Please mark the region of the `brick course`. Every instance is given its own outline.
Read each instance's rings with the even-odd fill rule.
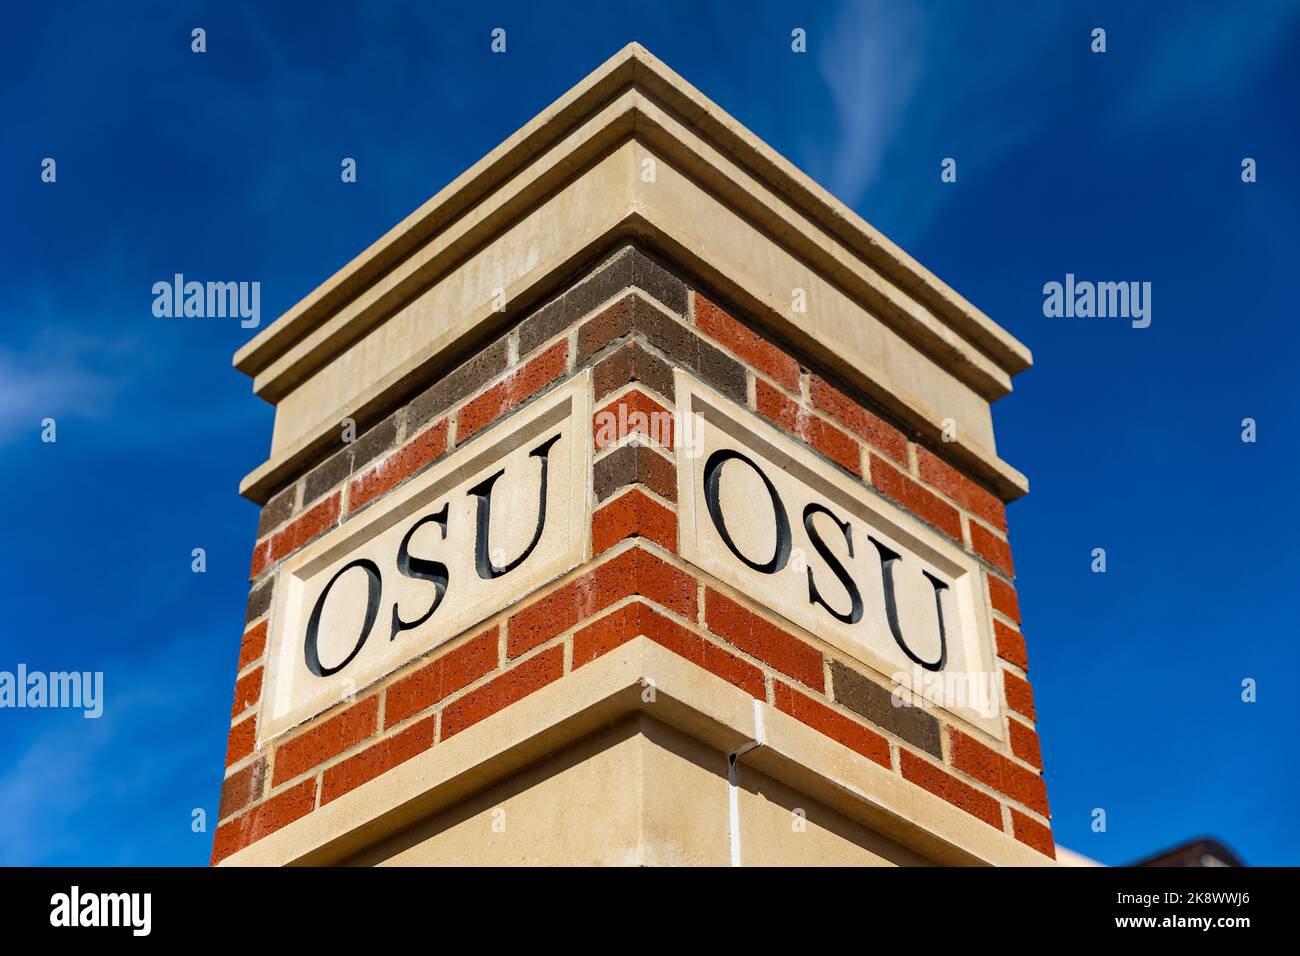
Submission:
[[[768,621],[712,588],[705,588],[705,622],[708,629],[742,651],[807,686],[819,691],[824,690],[824,659],[819,651],[792,634]]]
[[[676,468],[672,449],[629,444],[597,452],[593,468],[592,561],[543,594],[505,611],[449,651],[439,649],[382,680],[366,700],[310,719],[290,737],[254,748],[264,655],[277,564],[578,369],[591,367],[595,407],[665,411],[674,399],[673,368],[680,367],[732,400],[748,407],[990,564],[988,591],[1000,659],[1024,672],[1028,661],[1020,621],[1004,507],[995,495],[929,448],[916,444],[865,401],[813,370],[801,369],[797,357],[636,248],[606,254],[581,280],[430,382],[403,407],[384,412],[354,443],[321,456],[270,498],[259,519],[236,696],[213,862],[310,813],[316,802],[330,802],[558,679],[568,666],[578,669],[640,634],[870,759],[953,804],[1000,830],[1007,805],[1010,836],[1051,856],[1047,800],[1037,733],[1018,717],[1008,718],[1009,741],[993,747],[952,726],[943,712],[893,707],[888,688],[825,652],[815,635],[768,621],[750,599],[730,597],[677,559]],[[1034,720],[1032,688],[1019,674],[1003,669],[1004,694],[1012,712]]]
[[[887,497],[958,542],[962,541],[961,521],[959,512],[901,472],[878,455],[871,453],[870,458],[870,471],[871,483]]]
[[[275,763],[273,787],[288,781],[327,760],[349,749],[375,733],[378,725],[378,694],[372,696],[323,721],[317,721],[308,729],[276,747],[274,757]]]
[[[696,324],[699,328],[743,361],[771,378],[790,391],[797,391],[799,387],[800,367],[795,358],[741,323],[710,300],[696,293],[694,297],[694,313]]]

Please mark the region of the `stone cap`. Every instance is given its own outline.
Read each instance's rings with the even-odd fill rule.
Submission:
[[[379,414],[420,378],[441,373],[505,325],[518,321],[596,253],[618,239],[632,237],[682,264],[734,302],[766,331],[869,395],[923,436],[936,440],[946,419],[958,422],[957,440],[943,449],[1007,501],[1027,491],[1027,479],[996,455],[987,404],[1011,391],[1011,376],[1031,365],[1030,350],[635,42],[628,45],[239,349],[233,365],[253,378],[255,393],[278,407],[270,457],[242,481],[241,493],[263,503],[289,473],[336,436],[339,418]],[[804,288],[811,303],[806,314],[792,315],[791,293]],[[658,182],[644,182],[645,163],[657,164]],[[502,288],[510,296],[505,311],[491,302]]]

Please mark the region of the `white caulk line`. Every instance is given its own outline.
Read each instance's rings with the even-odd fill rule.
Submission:
[[[737,777],[736,766],[740,757],[764,745],[764,732],[762,718],[763,701],[756,699],[753,701],[754,717],[754,730],[755,738],[738,749],[728,754],[729,814],[729,836],[731,863],[732,868],[741,866],[741,858]]]

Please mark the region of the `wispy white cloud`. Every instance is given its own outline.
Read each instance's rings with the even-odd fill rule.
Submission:
[[[130,350],[129,344],[119,340],[103,339],[70,326],[56,327],[46,326],[28,342],[17,346],[0,346],[0,445],[40,433],[42,420],[48,417],[58,420],[66,416],[103,420],[112,414],[114,400],[122,382],[122,359]]]
[[[211,834],[192,834],[190,810],[202,805],[213,823],[216,792],[210,788],[211,744],[188,730],[213,703],[192,695],[192,670],[211,642],[191,638],[160,646],[151,657],[84,664],[85,668],[104,671],[104,712],[99,719],[84,719],[80,710],[9,710],[0,714],[13,747],[0,778],[0,865],[40,865],[78,859],[105,865],[127,865],[157,859],[164,846],[196,844],[195,856],[201,859]],[[114,858],[87,855],[87,848],[103,851],[102,833],[110,830],[126,835],[137,833],[152,846],[134,845],[130,839],[118,840]],[[171,798],[168,821],[150,817]],[[18,720],[30,733],[25,741],[19,736]],[[0,667],[12,671],[17,661],[5,660]],[[34,659],[26,662],[35,670],[43,663]]]
[[[1030,4],[1010,10],[986,5],[923,7],[886,0],[845,3],[839,10],[817,63],[833,107],[836,137],[808,161],[810,172],[842,200],[879,225],[889,224],[890,237],[906,245],[930,225],[954,190],[902,188],[883,176],[892,150],[926,164],[937,184],[941,157],[957,156],[960,176],[983,174],[1058,125],[1074,91],[1116,82],[1109,105],[1093,122],[1111,126],[1116,141],[1134,134],[1132,127],[1185,119],[1189,105],[1228,102],[1274,63],[1300,24],[1300,7],[1273,2],[1189,5],[1158,16],[1135,9],[1110,18],[1108,41],[1117,71],[1109,68],[1081,76],[1079,63],[1061,61],[1062,37],[1073,35],[1082,52],[1090,41],[1090,32],[1069,7]]]
[[[883,156],[900,126],[920,77],[926,37],[926,25],[918,9],[877,0],[845,4],[840,10],[818,57],[818,67],[831,96],[838,132],[836,147],[824,163],[822,176],[828,188],[851,206],[859,202],[876,178]]]

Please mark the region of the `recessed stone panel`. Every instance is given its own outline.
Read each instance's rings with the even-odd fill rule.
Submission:
[[[676,383],[679,421],[678,490],[681,556],[879,674],[901,702],[925,708],[941,707],[1000,738],[1000,697],[978,563],[974,558],[766,422],[680,371]]]
[[[369,506],[287,562],[280,572],[271,616],[269,670],[258,728],[263,741],[320,712],[431,649],[451,639],[579,564],[586,552],[589,523],[590,428],[589,373],[582,374],[561,389],[483,433],[373,506]]]

